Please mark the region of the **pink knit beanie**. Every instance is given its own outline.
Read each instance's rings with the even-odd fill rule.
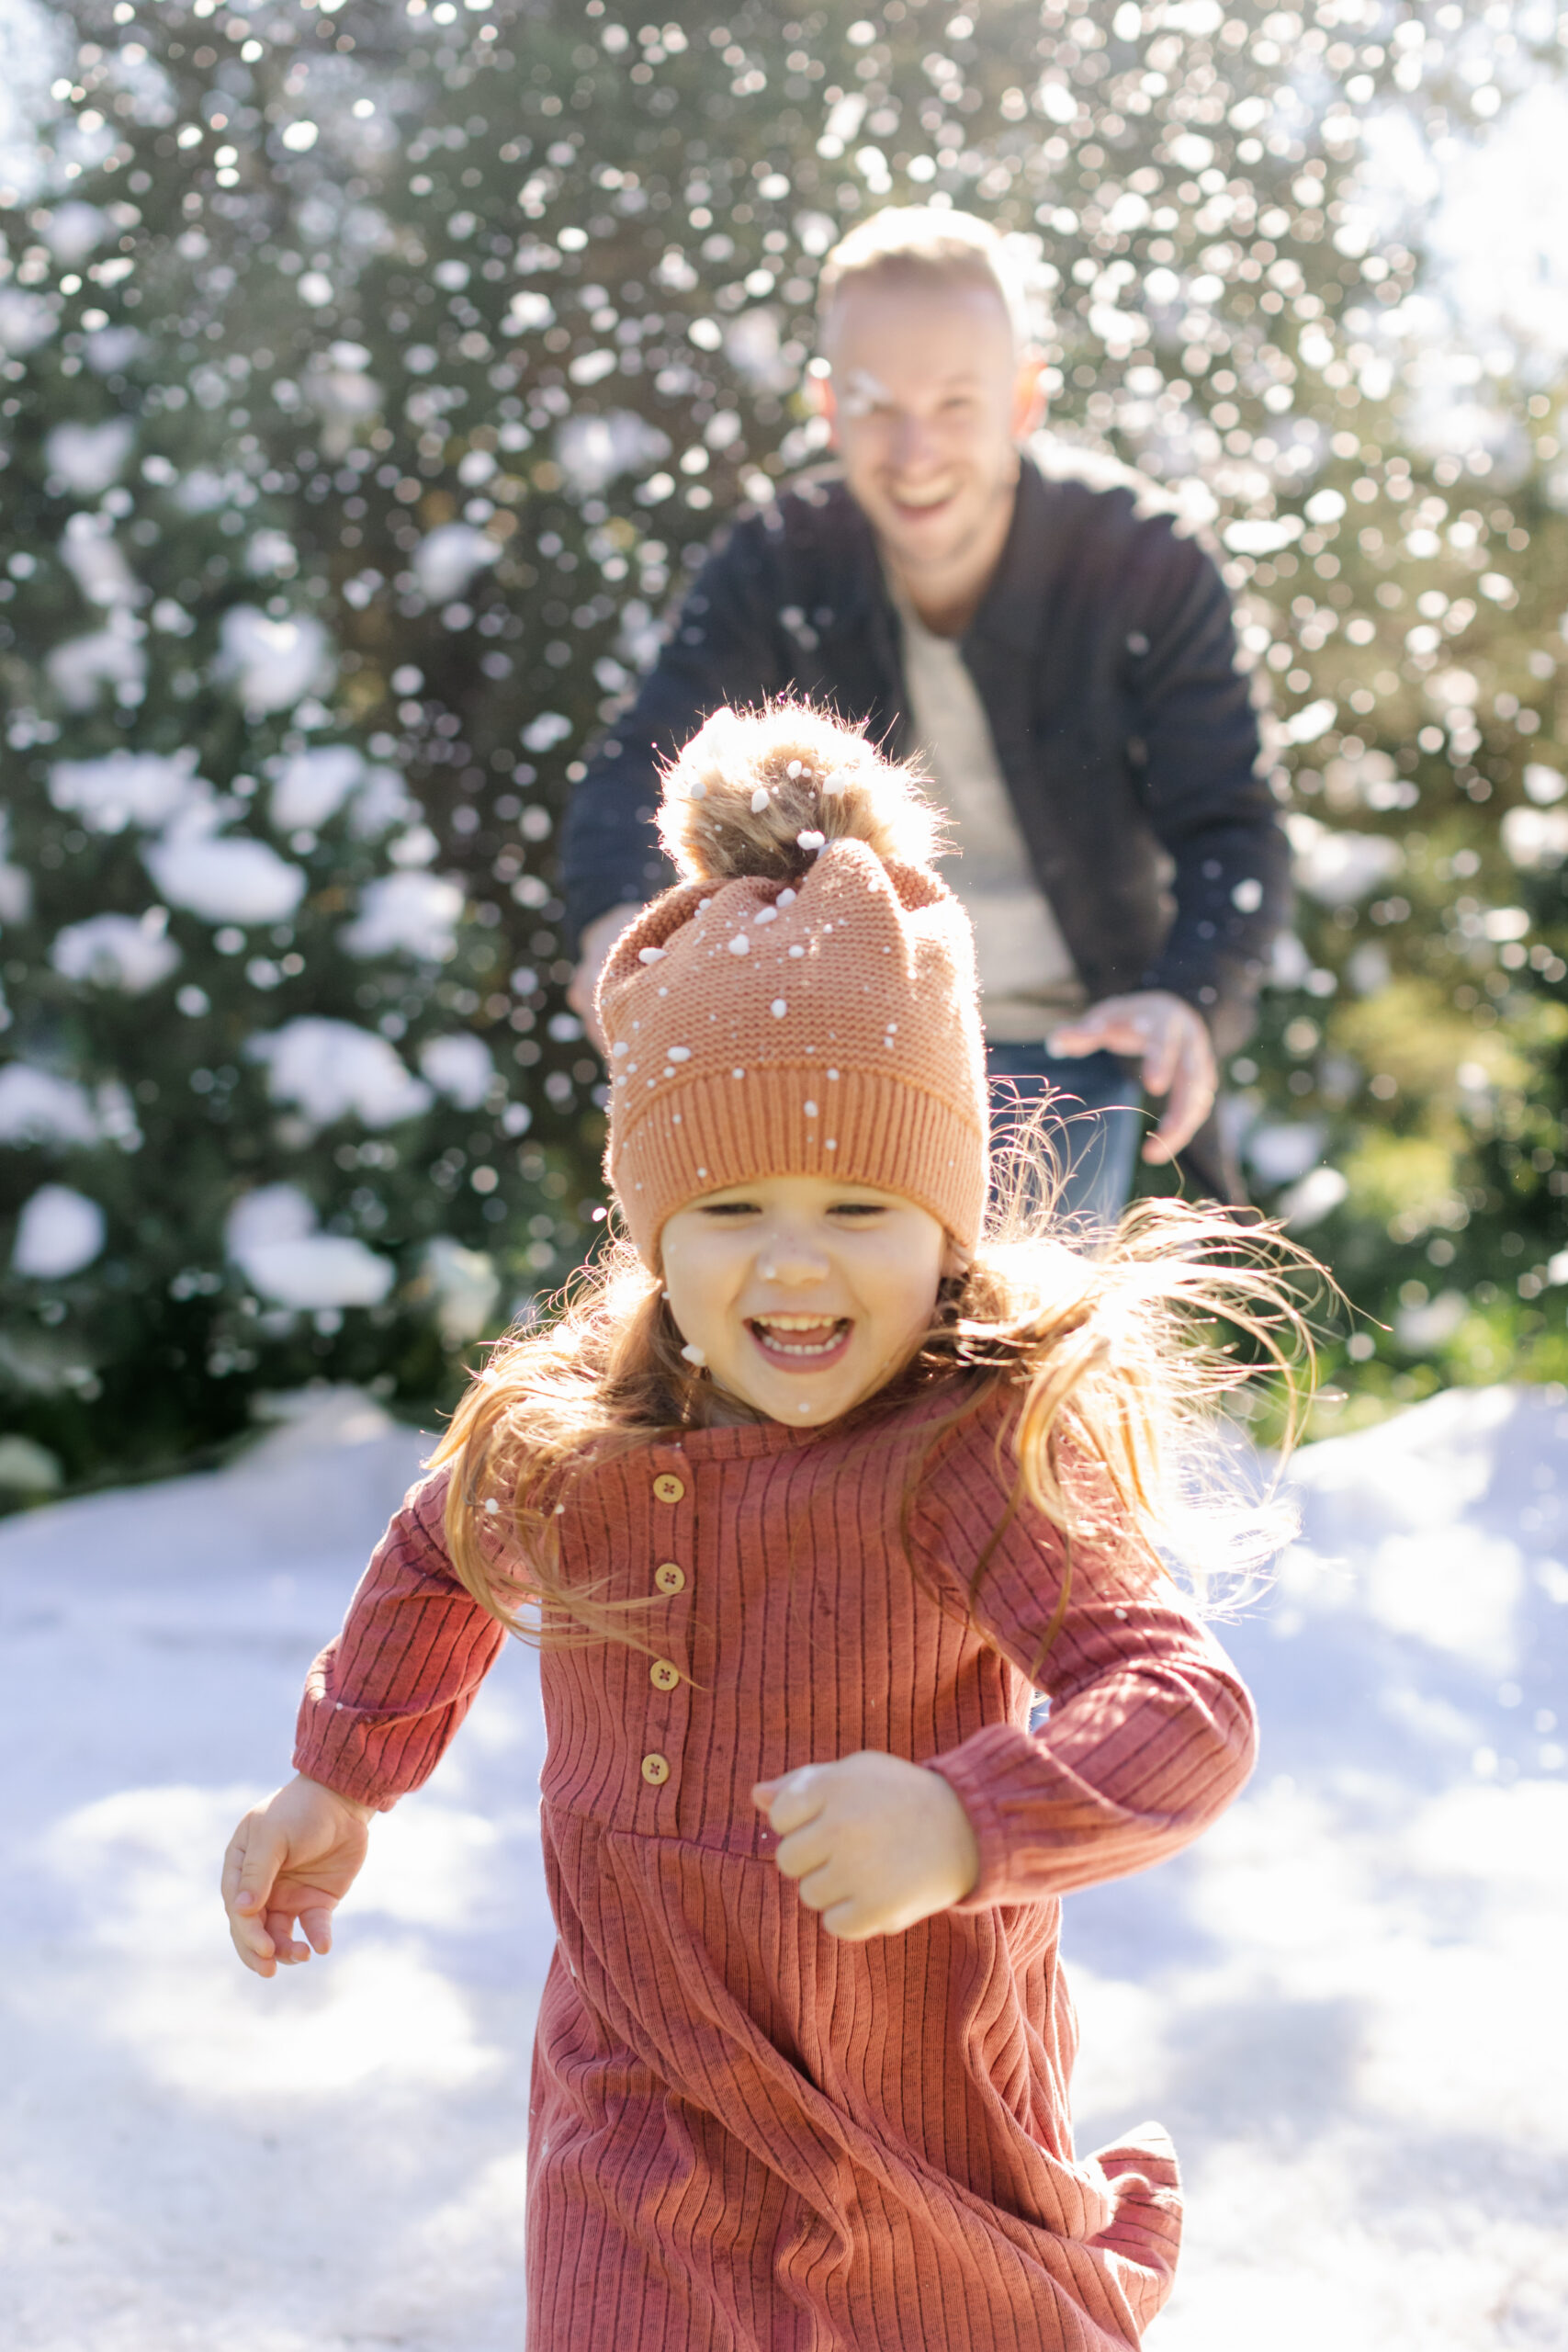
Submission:
[[[756,715],[715,714],[667,774],[660,824],[664,845],[686,877],[641,913],[615,944],[598,985],[611,1072],[607,1171],[641,1257],[653,1266],[664,1220],[691,1199],[767,1174],[826,1174],[900,1194],[926,1208],[964,1250],[978,1239],[987,1182],[987,1102],[971,928],[960,902],[930,867],[941,820],[906,771],[881,759],[863,739],[808,707],[784,705]]]

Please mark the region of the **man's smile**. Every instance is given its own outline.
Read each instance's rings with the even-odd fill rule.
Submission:
[[[950,481],[920,489],[892,487],[888,492],[889,498],[896,506],[907,512],[924,512],[950,503],[958,493],[960,486],[956,481]]]

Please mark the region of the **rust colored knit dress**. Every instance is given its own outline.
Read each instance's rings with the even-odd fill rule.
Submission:
[[[1238,1790],[1254,1752],[1251,1703],[1225,1657],[1163,1588],[1152,1595],[1112,1552],[1075,1557],[1069,1610],[1043,1673],[1050,1721],[1031,1736],[1029,1664],[1060,1592],[1060,1545],[1046,1522],[1015,1519],[981,1581],[977,1633],[964,1591],[1007,1495],[988,1437],[950,1447],[929,1469],[905,1547],[899,1501],[924,1408],[874,1428],[803,1433],[774,1424],[705,1430],[633,1453],[577,1480],[563,1522],[566,1566],[619,1596],[654,1596],[644,1623],[659,1659],[615,1644],[544,1653],[543,1839],[558,1939],[538,2019],[529,2126],[528,2352],[1108,2352],[1134,2343],[1170,2290],[1181,2211],[1173,2152],[1157,2125],[1078,2160],[1067,2109],[1075,2022],[1058,1960],[1059,1894],[1153,1863],[1191,1838]],[[453,1578],[441,1538],[445,1473],[415,1488],[378,1551],[340,1634],[312,1669],[301,1713],[298,1769],[348,1794],[386,1807],[434,1769],[504,1636]],[[867,1747],[932,1764],[957,1791],[978,1834],[982,1875],[964,1904],[903,1934],[852,1944],[829,1937],[770,1858],[776,1842],[750,1801],[752,1781]]]

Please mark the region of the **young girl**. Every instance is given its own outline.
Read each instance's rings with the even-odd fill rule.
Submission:
[[[1192,1498],[1180,1472],[1202,1399],[1244,1375],[1180,1339],[1187,1310],[1228,1312],[1273,1345],[1288,1308],[1281,1280],[1234,1223],[1151,1208],[1097,1255],[1037,1228],[986,1239],[987,1108],[969,928],[931,865],[936,820],[909,777],[813,711],[712,718],[669,775],[661,827],[684,879],[640,915],[611,957],[599,993],[612,1075],[608,1167],[626,1232],[549,1329],[514,1335],[471,1385],[429,1476],[400,1511],[304,1694],[295,1781],[243,1822],[225,1859],[225,1895],[239,1956],[259,1975],[329,1949],[332,1913],[364,1860],[368,1821],[432,1772],[510,1628],[540,1641],[547,1736],[542,1834],[558,1940],[538,2019],[529,2138],[528,2343],[533,2352],[1100,2352],[1134,2343],[1170,2290],[1181,2210],[1174,2155],[1156,2125],[1079,2159],[1067,2114],[1075,2024],[1057,1959],[1060,1895],[1172,1854],[1237,1793],[1254,1755],[1249,1697],[1160,1566]]]

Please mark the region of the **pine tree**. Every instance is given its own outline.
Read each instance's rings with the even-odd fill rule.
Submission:
[[[274,761],[332,742],[404,779],[435,842],[429,869],[465,880],[463,942],[441,1016],[480,1031],[531,1123],[526,1173],[498,1156],[511,1279],[550,1280],[581,1245],[601,1138],[597,1069],[560,994],[569,972],[552,885],[552,834],[593,729],[614,717],[716,523],[820,451],[802,391],[817,262],[850,220],[883,201],[956,201],[1016,235],[1052,311],[1046,346],[1055,424],[1167,481],[1213,537],[1237,596],[1303,893],[1256,1040],[1229,1073],[1255,1182],[1325,1248],[1359,1306],[1392,1327],[1356,1334],[1355,1381],[1371,1397],[1523,1365],[1562,1374],[1562,1314],[1548,1318],[1563,1191],[1564,838],[1553,581],[1562,577],[1552,382],[1497,380],[1490,413],[1532,420],[1488,444],[1484,419],[1449,451],[1416,435],[1410,376],[1422,366],[1419,235],[1393,243],[1369,208],[1360,143],[1398,108],[1439,141],[1492,102],[1475,61],[1495,32],[1444,7],[1390,30],[1370,0],[1326,0],[1304,13],[1184,0],[1160,7],[994,5],[972,15],[897,0],[875,12],[700,7],[664,26],[622,24],[605,4],[143,8],[75,8],[48,186],[12,210],[0,332],[10,339],[10,699],[43,734],[17,748],[32,830],[11,859],[40,905],[11,998],[33,1007],[57,929],[100,908],[145,912],[133,838],[70,826],[48,797],[58,763],[116,750],[189,751],[221,799],[252,775],[243,824],[312,877],[304,910],[365,885],[376,856],[344,804],[307,856],[269,827]],[[336,666],[308,710],[244,720],[233,630],[313,623]],[[241,1058],[246,961],[214,954],[212,931],[170,907],[181,972],[232,1025],[223,1068],[267,1135],[264,1069]],[[79,444],[76,468],[111,467],[100,492],[51,494],[48,435],[67,425],[135,439]],[[326,931],[298,1001],[375,1019]],[[1551,54],[1509,35],[1497,105]],[[137,591],[93,605],[92,569],[118,560]],[[73,661],[100,674],[91,710],[69,708]],[[200,1376],[177,1408],[192,1430],[211,1408]],[[116,1344],[133,1386],[141,1339],[128,1316]],[[552,1184],[525,1242],[522,1191]],[[181,1101],[166,1141],[208,1131]]]

